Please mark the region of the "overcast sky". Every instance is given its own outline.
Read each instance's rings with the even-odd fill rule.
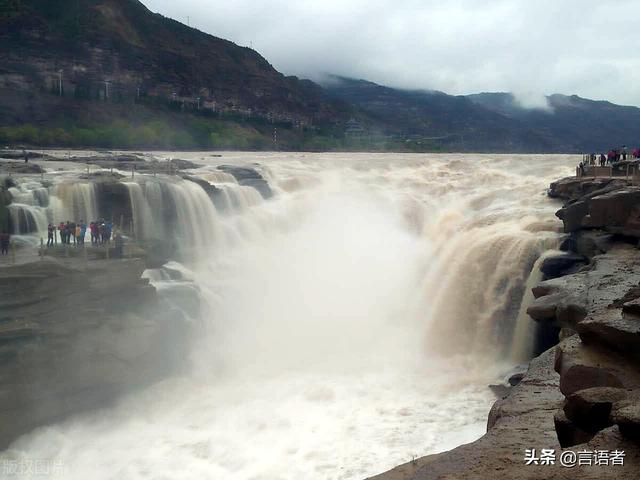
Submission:
[[[545,94],[557,93],[572,94],[624,104],[640,105],[640,0],[248,0],[142,0],[150,9],[186,23],[189,15],[191,26],[255,49],[284,74],[318,79],[326,72],[366,79],[390,86],[441,90],[452,95],[488,91],[513,91],[523,102],[537,106]]]

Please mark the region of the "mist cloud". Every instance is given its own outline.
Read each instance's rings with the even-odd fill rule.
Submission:
[[[189,15],[191,26],[245,46],[252,46],[283,73],[319,80],[328,73],[361,78],[396,87],[440,90],[452,94],[465,94],[486,91],[512,91],[524,105],[541,106],[544,95],[555,93],[573,94],[625,104],[640,105],[640,83],[635,81],[640,69],[640,37],[633,27],[640,16],[640,2],[633,0],[596,1],[592,0],[454,0],[445,2],[432,0],[337,0],[312,1],[257,0],[142,0],[149,8],[186,23]]]

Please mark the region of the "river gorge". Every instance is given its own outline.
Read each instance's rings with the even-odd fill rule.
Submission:
[[[53,459],[60,464],[59,479],[363,479],[425,455],[438,453],[478,439],[486,432],[487,416],[497,397],[488,385],[502,383],[557,340],[557,329],[535,323],[525,312],[533,300],[531,289],[541,280],[540,261],[557,251],[564,236],[561,223],[553,215],[562,203],[547,196],[548,184],[575,171],[575,155],[462,155],[251,153],[152,153],[161,163],[175,155],[196,164],[181,175],[115,171],[53,158],[40,162],[46,174],[13,174],[11,184],[14,241],[28,249],[46,236],[46,223],[111,218],[146,250],[160,244],[162,261],[141,267],[141,276],[165,302],[152,313],[136,312],[140,324],[157,320],[169,307],[180,314],[161,335],[161,347],[142,375],[148,382],[129,381],[108,403],[95,402],[42,421],[38,428],[17,428],[0,460]],[[96,366],[88,373],[94,382],[131,367],[126,364]],[[149,374],[171,349],[172,368],[158,375]],[[28,376],[21,380],[35,390],[48,383]],[[132,338],[127,362],[136,362],[137,338]],[[122,296],[124,310],[137,299]],[[76,348],[81,335],[64,348]],[[72,321],[81,324],[87,319],[80,315]]]

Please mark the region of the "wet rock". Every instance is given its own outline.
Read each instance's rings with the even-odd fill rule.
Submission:
[[[560,389],[564,395],[568,396],[579,391],[594,387],[608,387],[632,389],[640,387],[640,371],[628,367],[628,360],[619,353],[599,344],[586,344],[577,336],[572,336],[561,342],[556,348],[555,370],[560,374]]]
[[[622,381],[613,373],[604,369],[596,367],[584,365],[574,365],[564,369],[561,375],[560,389],[565,395],[569,395],[574,392],[587,388],[599,386],[604,386],[620,388],[623,387]]]
[[[618,310],[610,310],[596,316],[588,317],[577,326],[577,330],[581,337],[588,342],[602,342],[614,349],[635,356],[640,356],[640,316],[626,314]]]
[[[612,182],[599,190],[593,191],[569,202],[555,214],[564,222],[564,231],[568,233],[587,228],[599,228],[611,233],[639,237],[640,233],[640,209],[638,205],[640,198],[640,187],[628,186],[628,182],[624,181],[624,183]]]
[[[490,383],[489,388],[497,398],[505,398],[509,395],[510,391],[510,387],[500,384],[491,384]]]
[[[589,205],[588,201],[576,201],[569,204],[556,212],[556,216],[563,221],[564,229],[566,233],[572,232],[578,230],[583,227],[583,221],[589,212]]]
[[[195,176],[189,175],[180,175],[184,179],[196,183],[202,187],[211,199],[215,206],[218,211],[224,211],[226,208],[226,204],[223,198],[223,191],[219,188],[211,184],[207,181],[201,178]]]
[[[590,433],[595,433],[614,424],[610,419],[610,414],[614,403],[626,398],[628,394],[627,390],[621,388],[603,387],[596,387],[578,391],[568,396],[563,409],[566,416],[569,420],[579,428]]]
[[[589,178],[567,177],[558,181],[551,183],[548,193],[550,197],[571,200],[602,190],[604,188],[619,188],[630,184],[625,179],[609,178]]]
[[[170,161],[174,167],[181,170],[188,169],[194,169],[202,167],[202,165],[194,162],[182,159],[171,159]]]
[[[517,373],[510,376],[508,380],[508,382],[511,386],[515,386],[519,384],[522,380],[524,378],[525,372],[520,372],[522,373]]]
[[[546,278],[550,279],[559,277],[576,270],[589,262],[587,258],[582,255],[568,253],[566,254],[558,255],[547,257],[542,263],[540,270],[542,271]]]
[[[625,399],[614,404],[611,414],[611,421],[617,425],[622,435],[635,441],[640,441],[640,391],[633,392]]]
[[[40,174],[45,172],[45,169],[38,164],[32,163],[26,163],[23,161],[0,161],[0,173],[25,174]]]
[[[555,293],[553,294],[549,294],[536,298],[527,309],[527,314],[532,318],[537,321],[550,322],[556,320],[556,313],[558,306],[566,296],[561,293]]]
[[[579,428],[569,420],[565,414],[564,410],[558,410],[554,416],[554,423],[560,445],[565,448],[580,444],[587,442],[593,438],[593,433],[590,433]]]
[[[117,181],[125,178],[125,175],[121,174],[117,172],[112,172],[102,170],[98,171],[95,171],[88,174],[83,174],[79,176],[79,178],[91,180],[102,181]]]
[[[0,150],[0,158],[12,160],[20,160],[24,162],[25,153],[20,150]],[[39,152],[27,151],[26,155],[29,160],[38,159],[48,159],[52,158],[50,155]]]
[[[638,207],[640,204],[640,187],[626,187],[626,188],[606,193],[595,197],[590,200],[589,217],[586,226],[603,228],[610,232],[615,233],[632,236],[640,236],[640,210]]]
[[[613,247],[614,242],[614,238],[612,234],[606,232],[595,230],[579,230],[570,234],[561,244],[560,249],[564,251],[569,251],[590,258],[608,251]]]
[[[558,328],[568,328],[575,329],[575,325],[581,321],[588,312],[584,304],[584,299],[576,298],[565,289],[556,287],[549,284],[544,285],[540,284],[534,296],[538,295],[527,309],[527,314],[534,320],[545,323],[549,323]]]
[[[637,297],[629,301],[623,303],[622,307],[623,313],[627,313],[632,315],[636,315],[640,316],[640,298]]]
[[[228,165],[222,165],[217,168],[229,174],[233,175],[240,185],[253,187],[266,199],[270,198],[274,195],[268,183],[256,169],[248,167],[243,167]]]

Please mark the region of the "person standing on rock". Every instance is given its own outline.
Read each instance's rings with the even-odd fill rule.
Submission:
[[[123,258],[124,239],[120,233],[119,231],[116,231],[114,238],[115,246],[115,258]]]
[[[109,220],[106,224],[106,239],[107,243],[110,243],[113,229],[113,223],[110,221]]]
[[[24,162],[27,163],[28,163],[28,155],[25,149],[24,148],[22,152],[23,154]]]
[[[85,241],[87,226],[83,219],[80,222],[80,241],[81,245],[85,245]]]
[[[54,238],[55,226],[49,222],[48,227],[48,234],[47,247],[50,247],[54,245]]]
[[[5,231],[3,231],[0,235],[0,249],[1,255],[8,255],[8,252],[10,244],[10,234]]]

